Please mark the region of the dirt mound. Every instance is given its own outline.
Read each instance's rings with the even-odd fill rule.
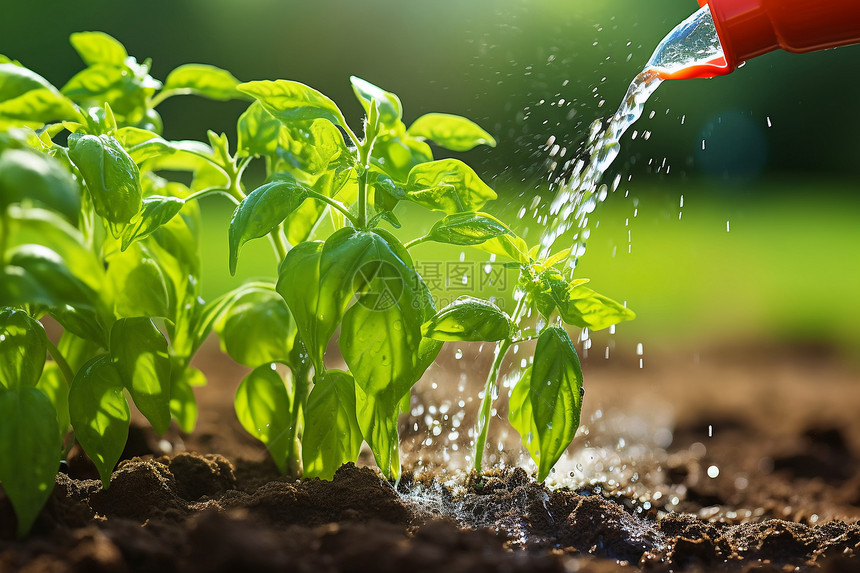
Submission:
[[[656,572],[721,568],[741,570],[751,564],[808,568],[860,552],[860,526],[835,521],[817,527],[777,520],[735,525],[712,523],[688,514],[669,513],[657,519],[639,517],[614,500],[563,490],[551,491],[533,481],[522,469],[503,470],[456,485],[404,480],[400,493],[373,470],[348,464],[339,470],[332,482],[275,477],[255,487],[266,467],[244,484],[225,457],[183,453],[171,458],[126,460],[115,472],[108,491],[92,480],[75,480],[61,474],[50,501],[29,538],[16,542],[11,536],[14,519],[6,503],[2,502],[3,539],[0,543],[0,571],[127,571],[131,572],[274,571],[468,571],[610,571],[631,563]],[[430,491],[436,496],[435,511],[427,511]]]

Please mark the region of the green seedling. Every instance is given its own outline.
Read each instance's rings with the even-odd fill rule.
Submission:
[[[486,384],[476,435],[475,469],[480,471],[492,404],[506,351],[513,344],[537,338],[534,360],[512,393],[510,418],[545,479],[578,427],[582,377],[575,349],[561,324],[598,329],[633,317],[632,312],[562,274],[565,252],[543,259],[506,225],[482,209],[497,195],[468,165],[457,159],[434,159],[431,144],[456,152],[496,143],[491,135],[470,120],[447,114],[429,113],[406,125],[399,97],[357,77],[350,81],[365,114],[361,132],[354,131],[332,99],[306,85],[289,80],[241,82],[224,70],[197,64],[180,66],[160,83],[111,36],[90,31],[72,35],[72,43],[87,66],[60,89],[18,63],[0,56],[0,452],[0,481],[18,516],[20,534],[26,533],[50,493],[59,461],[75,438],[96,465],[106,489],[129,433],[129,398],[160,434],[174,421],[185,433],[193,430],[198,412],[192,389],[206,380],[189,362],[210,331],[217,332],[224,352],[250,369],[236,392],[235,409],[242,426],[265,444],[281,472],[329,479],[343,463],[357,459],[362,442],[369,445],[382,472],[390,479],[400,478],[398,416],[407,407],[411,390],[447,341],[496,341],[496,357]],[[510,316],[490,302],[468,297],[439,310],[409,251],[425,241],[470,246],[507,258],[520,271],[515,310]],[[200,197],[223,194],[237,205],[229,223],[229,269],[235,274],[242,248],[249,241],[267,237],[275,255],[277,280],[247,283],[206,303],[200,297]],[[209,132],[207,142],[165,140],[156,106],[168,97],[187,94],[250,102],[237,121],[233,151],[227,135]],[[440,215],[428,234],[406,239],[397,214],[402,204],[415,204]],[[331,368],[325,353],[335,338],[347,370]],[[40,321],[47,316],[63,328],[56,345],[48,339]],[[244,173],[253,160],[264,165],[265,178],[250,185]],[[190,185],[169,179],[175,170],[190,173]],[[539,316],[539,323],[523,326],[529,316]]]

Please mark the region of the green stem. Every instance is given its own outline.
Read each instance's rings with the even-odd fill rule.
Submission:
[[[209,187],[204,189],[196,191],[184,198],[185,203],[186,202],[199,199],[208,195],[220,193],[226,195],[232,199],[234,198],[230,190],[226,188],[222,187]]]
[[[493,401],[499,386],[498,379],[503,361],[507,351],[514,342],[510,338],[497,342],[495,359],[487,378],[476,428],[478,434],[475,442],[474,463],[474,470],[480,474],[482,465],[483,455],[487,439]],[[527,305],[527,295],[524,293],[517,303],[511,316],[516,322]]]
[[[54,343],[48,338],[48,350],[50,355],[57,365],[64,377],[69,387],[71,387],[74,378],[74,374],[71,369],[68,363]]]
[[[339,202],[320,193],[314,191],[308,190],[308,196],[328,204],[342,213],[352,224],[355,228],[359,226],[359,222],[347,209],[344,205]]]
[[[153,96],[149,101],[149,106],[152,110],[169,97],[177,94],[172,90],[162,90]]]
[[[286,241],[282,232],[281,231],[281,226],[277,226],[279,227],[269,234],[269,236],[278,259],[278,265],[286,257],[288,250]]]
[[[369,174],[368,158],[369,154],[369,149],[372,144],[365,142],[359,148],[361,174],[358,179],[358,220],[360,228],[364,229],[367,225],[367,186]]]
[[[480,474],[481,470],[483,455],[488,434],[489,423],[491,419],[491,412],[494,396],[498,388],[498,378],[503,361],[506,353],[511,344],[511,340],[508,339],[500,341],[496,348],[497,353],[485,384],[484,392],[477,424],[478,435],[476,439],[474,458],[474,470]]]
[[[404,246],[405,248],[409,249],[419,244],[430,240],[429,236],[425,236],[419,237],[405,243]]]

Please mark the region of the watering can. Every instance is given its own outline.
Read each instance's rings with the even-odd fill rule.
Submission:
[[[722,50],[721,56],[666,74],[661,74],[663,79],[704,78],[728,74],[751,58],[779,49],[795,53],[811,52],[860,42],[860,0],[698,0],[701,8],[695,15],[677,27],[676,31],[686,26],[685,35],[706,19],[708,26],[714,27]]]

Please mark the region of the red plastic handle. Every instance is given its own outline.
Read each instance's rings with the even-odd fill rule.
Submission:
[[[748,59],[780,48],[790,52],[801,53],[851,44],[860,43],[860,0],[699,0],[700,5],[709,4],[729,68],[733,69]]]

